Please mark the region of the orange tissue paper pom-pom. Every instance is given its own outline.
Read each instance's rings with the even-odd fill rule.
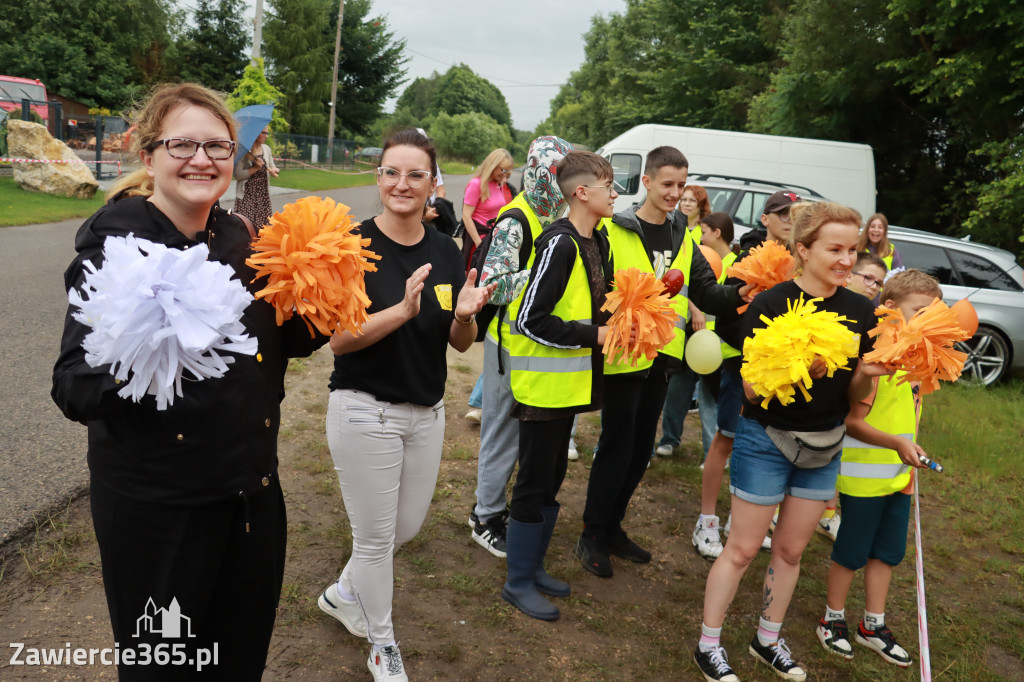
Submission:
[[[356,333],[368,318],[367,309],[371,302],[365,291],[364,272],[376,270],[376,265],[368,259],[379,259],[378,255],[364,248],[370,244],[370,239],[363,239],[353,230],[357,225],[348,207],[329,198],[310,196],[286,205],[281,211],[274,214],[252,245],[254,253],[246,262],[257,271],[255,279],[267,278],[266,286],[256,294],[256,298],[265,298],[275,307],[277,324],[281,325],[296,312],[303,318],[312,336],[315,330],[329,336],[338,328]]]
[[[951,309],[940,299],[935,299],[932,303],[919,311],[907,322],[899,309],[879,307],[875,311],[881,318],[878,325],[868,334],[875,338],[874,349],[862,357],[865,362],[880,363],[890,370],[900,372],[898,383],[920,381],[923,395],[940,388],[939,381],[955,381],[961,374],[967,354],[953,348],[955,343],[970,338],[972,334],[962,328],[956,311]]]
[[[612,311],[604,344],[603,351],[609,364],[621,364],[627,361],[635,367],[641,356],[651,359],[674,338],[674,329],[678,316],[672,308],[663,284],[653,274],[644,272],[636,268],[629,268],[616,271],[613,284],[615,289],[608,294],[602,310]],[[630,340],[634,323],[636,327],[635,341],[631,344]]]
[[[766,241],[761,245],[753,248],[745,258],[728,269],[727,275],[741,279],[747,283],[756,285],[751,295],[755,295],[770,288],[776,284],[792,279],[795,272],[795,260],[786,247],[774,241]],[[742,313],[748,307],[745,305],[738,310]]]
[[[722,272],[722,260],[716,251],[710,247],[705,245],[700,245],[699,248],[711,267],[715,275],[716,279],[720,277]]]

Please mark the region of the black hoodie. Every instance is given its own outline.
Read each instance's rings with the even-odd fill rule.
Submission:
[[[139,403],[117,396],[118,388],[106,365],[95,369],[86,364],[82,342],[90,329],[73,319],[70,305],[66,315],[60,354],[53,371],[52,398],[67,418],[88,425],[88,459],[92,478],[115,492],[133,499],[173,504],[202,504],[259,491],[277,471],[276,451],[284,377],[289,357],[307,356],[328,340],[318,333],[314,339],[297,315],[280,327],[276,324],[274,308],[262,299],[249,304],[242,317],[246,332],[259,341],[257,356],[236,354],[224,377],[183,382],[183,393],[164,411],[157,410],[155,398],[148,394]],[[77,256],[65,272],[65,288],[79,287],[85,278],[84,260],[100,265],[105,237],[131,235],[173,248],[186,249],[203,242],[209,245],[210,259],[230,266],[252,294],[262,287],[251,282],[255,273],[244,261],[251,254],[249,234],[240,219],[214,207],[204,230],[190,241],[163,213],[143,197],[114,198],[83,224],[76,237]]]

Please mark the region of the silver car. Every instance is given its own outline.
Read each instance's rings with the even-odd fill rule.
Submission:
[[[914,229],[890,226],[889,238],[896,246],[906,267],[919,269],[937,278],[942,288],[944,301],[950,305],[964,298],[970,299],[978,314],[979,327],[975,337],[957,346],[969,355],[962,377],[988,386],[1002,378],[1010,371],[1024,369],[1024,270],[1020,261],[1008,251],[962,239],[954,239]]]

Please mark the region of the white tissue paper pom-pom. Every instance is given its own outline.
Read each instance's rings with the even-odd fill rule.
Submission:
[[[72,316],[91,329],[82,343],[87,363],[94,368],[109,364],[111,374],[120,382],[132,377],[117,395],[139,402],[146,393],[156,396],[157,410],[165,410],[182,392],[182,376],[186,370],[196,380],[221,377],[235,359],[224,352],[252,355],[257,352],[257,340],[248,336],[241,321],[242,313],[254,299],[228,266],[207,260],[210,251],[204,244],[182,251],[131,236],[105,238],[103,265],[98,269],[89,261],[84,262],[87,273],[80,292],[72,288],[68,301],[79,309]]]

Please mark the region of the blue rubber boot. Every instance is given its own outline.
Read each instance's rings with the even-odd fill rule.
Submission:
[[[559,512],[561,507],[554,506],[541,508],[544,521],[544,549],[541,560],[534,575],[534,582],[538,591],[544,594],[557,597],[568,597],[571,591],[570,586],[567,582],[559,580],[549,575],[544,569],[543,558],[547,552]]]
[[[560,614],[557,607],[540,594],[534,581],[538,568],[542,563],[546,548],[545,533],[545,523],[523,523],[510,518],[506,538],[506,549],[507,579],[502,591],[502,597],[525,614],[536,619],[548,621],[558,620]]]

